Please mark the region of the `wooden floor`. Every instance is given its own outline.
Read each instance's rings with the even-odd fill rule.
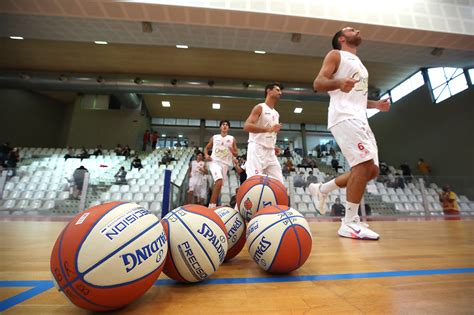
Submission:
[[[327,222],[310,222],[314,238],[312,254],[304,266],[287,277],[279,278],[271,276],[261,271],[248,255],[245,248],[234,260],[221,266],[211,279],[221,279],[202,285],[180,285],[161,280],[167,277],[162,273],[160,281],[141,298],[115,314],[353,314],[474,314],[474,221],[470,220],[455,221],[391,221],[371,222],[371,227],[381,235],[380,241],[361,241],[339,238],[336,234],[339,223]],[[70,303],[56,288],[47,289],[50,285],[49,261],[51,249],[56,238],[67,222],[0,221],[0,314],[88,314]],[[37,285],[41,288],[28,299],[18,303],[27,291]],[[234,278],[239,278],[236,284],[229,283]]]

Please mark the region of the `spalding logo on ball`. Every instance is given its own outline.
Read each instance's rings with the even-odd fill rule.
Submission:
[[[278,205],[288,205],[289,201],[286,187],[278,180],[268,176],[256,175],[247,179],[239,188],[236,198],[237,207],[241,215],[247,222],[250,220],[254,213],[267,206]]]
[[[52,251],[50,265],[56,287],[66,295],[72,303],[82,308],[93,311],[107,311],[120,308],[137,299],[149,289],[160,275],[166,259],[168,250],[167,238],[163,227],[158,218],[148,210],[134,203],[112,202],[92,207],[79,214],[66,226],[57,239]]]

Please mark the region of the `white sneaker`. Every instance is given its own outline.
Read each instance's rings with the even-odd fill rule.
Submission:
[[[322,184],[323,183],[316,183],[318,184],[311,183],[308,187],[308,189],[312,197],[313,201],[313,202],[318,213],[321,215],[325,214],[328,210],[328,208],[326,202],[328,195],[329,194],[325,194],[321,193],[320,188]]]
[[[367,227],[366,228],[365,224],[360,222],[360,219],[357,215],[352,222],[346,223],[344,218],[341,220],[342,222],[340,227],[338,231],[338,235],[344,237],[356,239],[371,240],[379,240],[379,234],[378,234]]]

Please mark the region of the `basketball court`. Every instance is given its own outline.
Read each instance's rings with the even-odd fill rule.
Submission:
[[[264,272],[251,260],[245,247],[238,256],[222,265],[212,277],[203,283],[186,285],[168,279],[163,273],[153,287],[143,297],[116,313],[133,314],[169,314],[179,312],[185,314],[219,314],[226,313],[243,314],[319,314],[324,313],[389,314],[394,313],[473,314],[472,298],[474,294],[474,220],[449,221],[400,218],[394,221],[378,221],[369,223],[381,236],[380,241],[360,241],[338,237],[336,233],[339,226],[337,222],[309,221],[313,237],[313,245],[310,257],[300,269],[287,275],[273,276]],[[69,302],[64,295],[55,289],[49,273],[49,263],[52,246],[66,222],[55,222],[58,218],[39,222],[34,218],[11,218],[0,222],[1,253],[0,310],[3,314],[82,314],[87,313]]]

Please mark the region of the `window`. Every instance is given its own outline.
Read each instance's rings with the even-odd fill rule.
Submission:
[[[205,126],[208,127],[219,127],[219,121],[215,120],[206,120],[205,122]]]
[[[466,78],[464,74],[463,69],[460,68],[442,67],[439,68],[432,68],[428,69],[428,75],[430,80],[434,102],[438,103],[468,88]]]
[[[474,68],[470,68],[472,69],[468,69],[468,73],[470,78],[471,84],[472,85],[474,85]]]
[[[413,91],[421,86],[425,84],[421,71],[419,71],[413,75],[400,84],[394,88],[390,91],[392,102],[395,102],[402,98]]]
[[[379,110],[374,108],[369,108],[371,109],[367,109],[367,118],[369,118],[373,116],[379,112]],[[380,97],[380,99],[384,99],[389,98],[390,100],[390,95],[388,93],[384,94],[384,95]]]

